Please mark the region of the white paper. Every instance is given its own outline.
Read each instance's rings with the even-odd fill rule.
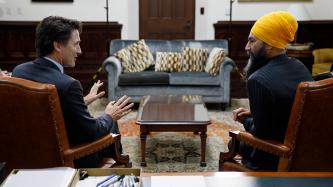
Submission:
[[[76,183],[76,187],[94,187],[99,183],[109,177],[110,176],[91,176],[87,177],[87,178],[83,180],[79,180],[77,184]]]
[[[68,187],[71,183],[71,182],[75,175],[76,171],[75,169],[67,167],[56,167],[58,168],[36,169],[23,169],[19,170],[16,174],[10,174],[6,180],[4,186],[2,187],[20,187],[24,186],[43,187],[47,186],[48,187]]]
[[[186,186],[197,187],[203,187],[207,186],[205,184],[204,177],[202,176],[152,176],[151,179],[151,187],[182,187]]]

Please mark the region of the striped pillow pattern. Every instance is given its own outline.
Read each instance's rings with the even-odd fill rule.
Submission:
[[[211,75],[215,76],[219,73],[220,67],[221,64],[226,54],[224,49],[222,48],[212,48],[214,49],[210,52],[209,57],[206,64],[205,68],[205,72],[209,73]]]
[[[114,54],[120,61],[122,66],[123,70],[124,73],[133,72],[139,72],[144,70],[154,63],[154,60],[152,55],[147,45],[146,45],[144,40],[139,40],[139,41],[128,46],[127,47],[120,50]]]
[[[208,54],[207,49],[201,48],[194,48],[184,47],[182,51],[182,71],[199,72],[200,72],[204,71],[205,65],[207,58]]]
[[[156,55],[155,71],[172,72],[177,72],[181,71],[181,53],[165,52],[157,52]]]

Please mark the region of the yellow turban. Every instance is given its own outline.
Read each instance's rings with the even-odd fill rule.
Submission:
[[[276,12],[272,12],[263,16],[256,21],[251,30],[251,33],[257,38],[271,46],[282,49],[285,48],[288,43],[294,40],[294,37],[298,27],[298,25],[297,21],[290,13],[282,11],[278,11]]]

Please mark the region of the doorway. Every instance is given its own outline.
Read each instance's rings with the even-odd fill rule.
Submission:
[[[139,0],[139,39],[194,39],[195,19],[195,0]]]

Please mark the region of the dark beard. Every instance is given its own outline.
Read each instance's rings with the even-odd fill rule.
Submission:
[[[252,73],[253,74],[256,71],[262,67],[267,64],[268,60],[266,56],[266,52],[264,46],[258,51],[257,55],[251,52],[250,51],[250,56],[247,64],[245,68],[244,67],[244,72],[246,79],[248,79]]]

